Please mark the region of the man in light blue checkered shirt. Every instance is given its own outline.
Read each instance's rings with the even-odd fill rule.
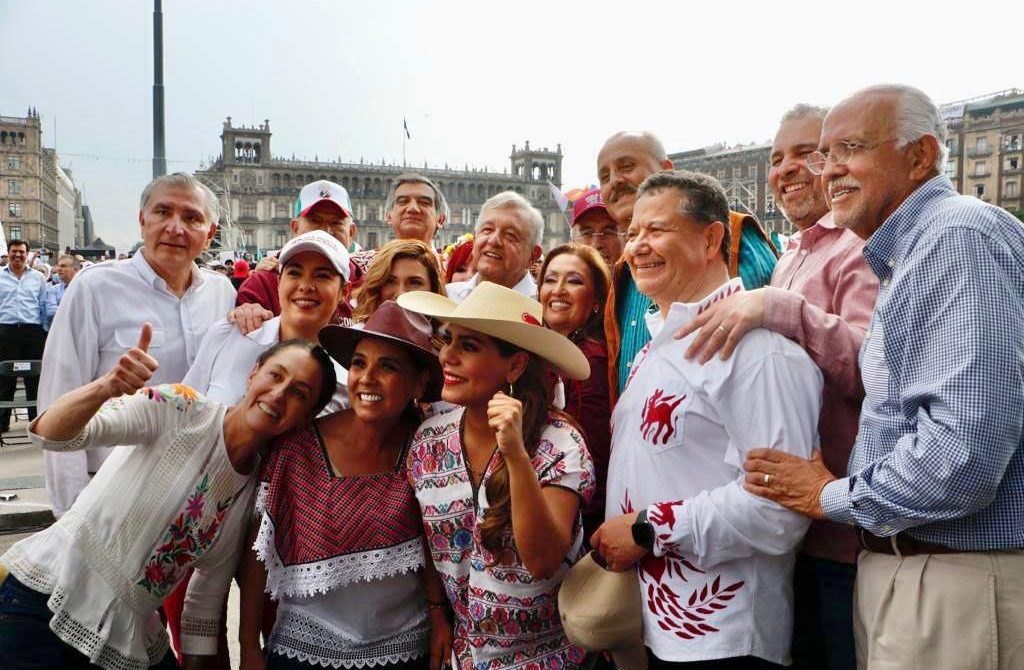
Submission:
[[[863,255],[882,284],[860,360],[866,395],[848,477],[836,479],[821,465],[820,456],[806,462],[777,451],[751,450],[745,464],[747,489],[807,515],[859,526],[864,549],[858,563],[855,622],[859,666],[870,668],[1024,668],[1024,312],[1024,226],[1004,210],[956,193],[944,173],[946,130],[939,110],[925,94],[909,87],[882,86],[865,89],[834,107],[824,122],[818,151],[807,157],[812,172],[820,173],[830,197],[835,223],[867,239]]]

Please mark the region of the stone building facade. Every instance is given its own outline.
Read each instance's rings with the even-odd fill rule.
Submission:
[[[396,177],[405,172],[414,172],[427,176],[439,185],[449,203],[449,220],[434,242],[440,248],[473,229],[480,207],[487,198],[501,191],[512,190],[522,194],[542,212],[545,222],[544,246],[548,248],[568,239],[568,228],[547,184],[548,179],[560,188],[562,155],[560,144],[555,150],[531,148],[528,141],[522,148],[513,145],[510,157],[510,171],[494,172],[480,170],[406,166],[381,163],[286,159],[272,154],[270,121],[254,126],[235,126],[229,116],[221,128],[222,153],[209,168],[198,170],[195,175],[217,192],[228,210],[221,222],[220,244],[224,248],[254,252],[278,249],[288,240],[290,223],[301,186],[318,179],[332,180],[346,188],[352,200],[359,244],[367,248],[377,248],[394,237],[384,218],[385,199]]]
[[[768,229],[787,235],[793,233],[793,227],[775,205],[773,195],[768,184],[768,175],[771,146],[770,142],[728,147],[720,145],[668,154],[675,168],[694,171],[716,177],[725,190],[732,210],[752,214]]]
[[[26,240],[32,250],[44,249],[52,262],[65,248],[80,246],[83,242],[82,194],[73,181],[70,170],[61,167],[56,150],[42,147],[42,129],[39,113],[31,107],[25,117],[0,116],[0,219],[4,224],[4,233],[8,240],[15,238]]]
[[[52,152],[43,149],[40,118],[34,109],[30,109],[25,117],[0,116],[0,218],[4,223],[4,232],[8,240],[15,238],[26,240],[32,250],[45,248],[52,257],[58,250],[58,208],[56,162]]]
[[[947,146],[950,152],[945,171],[959,192],[976,197],[1012,211],[1024,210],[1024,112],[1024,90],[1012,89],[998,93],[944,105],[942,109],[949,131]]]

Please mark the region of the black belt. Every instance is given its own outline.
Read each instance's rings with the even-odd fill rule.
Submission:
[[[16,323],[12,324],[0,324],[0,328],[21,329],[28,329],[33,328],[40,329],[42,328],[41,324],[25,323]]]
[[[942,554],[969,553],[969,551],[957,549],[921,541],[902,533],[892,537],[880,537],[872,534],[863,529],[857,528],[860,547],[864,550],[891,555],[897,555],[909,556],[931,554]]]

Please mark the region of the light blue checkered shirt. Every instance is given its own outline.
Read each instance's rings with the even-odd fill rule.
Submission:
[[[860,360],[866,395],[847,477],[828,484],[822,492],[821,504],[829,519],[858,525],[877,535],[888,536],[907,529],[913,538],[962,550],[1024,548],[1024,239],[1024,226],[1006,211],[955,193],[948,178],[939,175],[916,189],[870,238],[863,250],[868,263],[881,280],[880,292]]]

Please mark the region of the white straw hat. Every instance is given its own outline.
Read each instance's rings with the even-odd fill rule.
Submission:
[[[541,325],[542,307],[538,302],[511,289],[484,280],[470,292],[462,302],[458,303],[443,296],[424,291],[409,292],[397,297],[398,304],[406,309],[471,329],[511,344],[535,354],[548,361],[570,379],[583,380],[590,376],[590,365],[582,351],[567,338]]]

